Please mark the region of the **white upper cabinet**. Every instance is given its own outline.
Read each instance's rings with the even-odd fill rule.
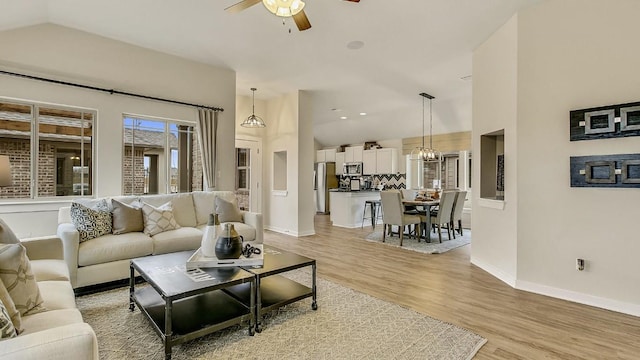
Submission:
[[[343,166],[345,162],[345,152],[337,152],[335,156],[335,160],[336,164],[335,167],[335,171],[337,175],[342,175],[343,173]]]
[[[363,164],[363,175],[372,175],[377,174],[377,152],[376,148],[371,150],[363,150],[362,154]]]
[[[398,169],[397,153],[397,149],[393,148],[384,148],[376,150],[376,174],[393,174],[397,173]]]
[[[335,162],[336,160],[336,149],[325,149],[323,150],[317,150],[316,153],[316,162]]]
[[[364,146],[351,146],[345,148],[345,162],[363,162],[363,157],[362,159],[363,154]]]

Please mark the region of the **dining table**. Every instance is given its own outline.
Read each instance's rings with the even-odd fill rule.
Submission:
[[[402,202],[405,208],[410,207],[421,207],[423,210],[417,210],[419,214],[424,214],[426,218],[425,228],[425,241],[430,242],[431,222],[431,218],[430,214],[433,207],[439,206],[440,201],[439,199],[427,198],[421,199],[417,198],[412,200],[408,199],[403,199]]]

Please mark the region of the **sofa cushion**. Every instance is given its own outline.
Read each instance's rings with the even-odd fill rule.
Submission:
[[[190,227],[185,227],[174,230],[166,231],[153,236],[154,245],[153,250],[154,255],[187,250],[194,250],[200,248],[203,232],[197,229]]]
[[[155,207],[143,202],[142,209],[144,221],[144,233],[150,236],[152,236],[165,231],[172,230],[180,228],[180,226],[175,219],[172,208],[171,202],[168,202],[158,207]]]
[[[71,205],[70,213],[72,222],[78,231],[80,238],[80,242],[86,241],[112,232],[112,220],[111,213],[108,211],[92,209],[74,201]]]
[[[50,259],[44,259],[40,260],[31,260],[30,262],[32,271],[35,275],[36,281],[45,281],[50,280],[65,281],[69,281],[70,278],[69,273],[69,269],[67,264],[64,260]]]
[[[234,226],[235,230],[237,231],[239,235],[243,237],[243,241],[254,241],[256,238],[256,229],[249,225],[245,224],[241,222],[231,222]],[[203,232],[206,224],[196,227]]]
[[[62,309],[58,310],[53,310],[27,316],[23,317],[23,327],[24,331],[20,335],[25,335],[49,329],[76,323],[81,323],[83,322],[81,314],[78,309]]]
[[[181,226],[190,227],[196,227],[196,218],[194,206],[193,197],[191,193],[178,193],[174,194],[152,195],[141,197],[142,201],[155,207],[158,207],[170,201],[173,210],[176,222]]]
[[[0,299],[0,340],[10,338],[16,337],[17,335],[16,330],[12,322],[4,303]]]
[[[216,197],[220,197],[226,200],[231,201],[236,198],[234,193],[230,191],[193,191],[193,198],[194,206],[196,214],[197,226],[201,225],[206,224],[208,220],[209,214],[213,213],[215,209],[215,201]]]
[[[216,197],[215,202],[215,213],[217,213],[221,223],[228,222],[242,222],[242,214],[239,209],[237,204],[237,200],[230,201],[226,200],[221,197]]]
[[[20,243],[20,242],[16,236],[10,228],[4,221],[5,220],[0,219],[0,243],[7,244],[15,244]]]
[[[78,266],[85,266],[104,263],[119,260],[123,260],[150,255],[153,250],[153,240],[148,236],[139,232],[134,232],[120,235],[114,235],[110,234],[84,242],[79,245],[78,256]]]
[[[0,300],[4,305],[9,317],[10,318],[15,329],[17,333],[21,333],[21,316],[19,312],[16,308],[14,303],[2,281],[0,281]]]
[[[25,248],[19,244],[5,244],[0,246],[0,279],[6,288],[18,311],[23,315],[30,313],[34,313],[46,310],[42,305],[43,301],[28,259]]]
[[[142,232],[144,229],[144,225],[143,216],[141,208],[141,204],[137,202],[130,205],[126,204],[114,199],[111,200],[113,210],[112,211],[112,222],[113,226],[112,233],[115,235],[124,234],[130,232]]]
[[[40,281],[38,284],[42,297],[44,300],[44,305],[48,311],[63,309],[72,309],[76,308],[75,297],[73,289],[69,281]]]

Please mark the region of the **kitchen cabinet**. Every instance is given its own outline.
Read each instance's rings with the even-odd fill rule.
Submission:
[[[342,175],[343,173],[343,166],[345,162],[345,152],[337,152],[335,156],[335,163],[336,161],[335,169],[336,175]]]
[[[363,156],[364,146],[351,146],[345,148],[345,162],[361,162],[363,161],[362,156]]]
[[[363,168],[363,175],[372,175],[377,174],[377,149],[372,149],[370,150],[363,150],[362,154]]]
[[[398,169],[397,158],[397,149],[393,148],[384,148],[376,150],[376,174],[393,174],[397,173]]]
[[[323,150],[317,150],[316,153],[316,162],[334,162],[337,160],[335,159],[336,153],[336,149],[325,149]]]

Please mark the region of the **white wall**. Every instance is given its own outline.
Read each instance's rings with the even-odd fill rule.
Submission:
[[[235,134],[235,71],[217,68],[56,25],[43,24],[24,28],[0,32],[0,67],[6,70],[31,74],[90,85],[220,107],[226,110],[220,114],[219,150],[221,154],[233,154]],[[6,97],[90,108],[98,110],[96,149],[96,196],[120,195],[122,188],[122,113],[128,113],[155,116],[196,122],[197,112],[194,108],[103,93],[5,76],[0,76],[0,97]],[[57,224],[57,208],[67,202],[16,204],[1,202],[0,209],[3,217],[20,237],[45,235],[55,233]],[[234,188],[234,156],[220,155],[218,167],[219,171],[218,189],[229,190]]]
[[[265,184],[263,196],[266,211],[264,215],[265,228],[296,236],[302,236],[314,233],[313,224],[313,166],[315,159],[314,144],[311,131],[308,127],[310,109],[308,95],[301,91],[292,93],[267,101],[267,117],[268,121],[265,145]],[[273,177],[273,153],[279,151],[287,151],[287,194],[272,191]]]
[[[640,316],[640,273],[637,269],[637,256],[640,252],[637,225],[637,218],[640,193],[638,189],[570,188],[569,157],[579,155],[596,155],[638,153],[640,139],[636,137],[569,142],[569,112],[577,109],[640,101],[640,76],[637,19],[640,9],[640,2],[633,0],[564,0],[544,2],[520,12],[517,17],[517,60],[502,65],[509,69],[517,67],[517,99],[506,97],[500,87],[491,86],[475,87],[479,79],[500,76],[498,69],[484,67],[484,58],[504,55],[498,50],[483,54],[488,48],[483,44],[474,55],[474,140],[477,136],[476,128],[488,124],[489,118],[476,113],[476,104],[490,93],[517,108],[517,163],[507,162],[506,185],[508,192],[517,181],[517,287],[523,289]],[[488,253],[498,251],[504,256],[510,256],[487,240],[493,235],[488,232],[478,232],[476,226],[484,226],[478,216],[488,211],[474,204],[474,239],[471,258],[482,257],[490,267],[499,267],[501,260],[488,257]],[[505,133],[505,160],[514,156],[509,147],[513,134]],[[510,22],[486,43],[498,41],[506,28],[513,34],[513,26]],[[575,270],[576,257],[587,260],[586,270],[581,272]],[[507,169],[517,165],[517,178]],[[510,195],[506,194],[506,209],[511,205]]]
[[[517,209],[518,199],[516,134],[517,104],[517,56],[518,42],[517,35],[518,17],[514,16],[488,40],[475,50],[473,57],[473,116],[472,129],[473,163],[472,180],[474,188],[480,190],[480,135],[504,129],[505,137],[505,201],[480,200],[480,191],[472,192],[472,220],[473,236],[471,261],[513,286],[517,275]],[[498,210],[489,206],[499,206]]]

